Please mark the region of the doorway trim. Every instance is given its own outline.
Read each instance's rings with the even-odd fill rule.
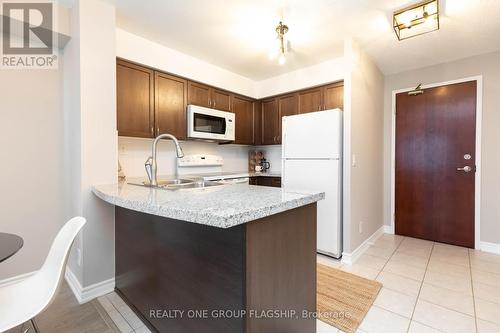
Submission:
[[[460,83],[472,81],[476,81],[477,85],[476,98],[476,140],[475,144],[476,154],[475,163],[476,167],[475,180],[475,210],[474,214],[475,244],[475,249],[481,249],[480,234],[480,221],[481,217],[480,213],[481,195],[481,149],[482,127],[483,91],[483,75],[476,76],[453,80],[422,85],[422,89],[434,88],[436,87]],[[396,94],[412,91],[416,88],[413,87],[401,89],[392,91],[391,126],[391,179],[390,220],[389,233],[395,234],[395,157],[396,135]]]

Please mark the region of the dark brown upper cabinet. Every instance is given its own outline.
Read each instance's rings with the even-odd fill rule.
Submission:
[[[187,139],[187,133],[186,105],[191,104],[235,113],[236,121],[235,143],[249,145],[272,145],[281,143],[281,117],[336,108],[343,109],[343,82],[339,82],[273,97],[269,97],[262,100],[255,100],[207,85],[158,71],[123,60],[117,58],[117,126],[119,135],[137,137],[150,138],[162,133],[170,133],[181,139]]]
[[[298,105],[298,111],[300,114],[312,112],[321,111],[323,107],[323,96],[322,87],[310,89],[309,90],[301,91],[297,93]]]
[[[332,109],[339,108],[343,110],[344,106],[343,104],[344,96],[344,89],[343,82],[337,83],[323,87],[323,110],[327,110]]]
[[[290,116],[298,114],[297,99],[297,94],[282,96],[277,99],[279,114],[279,124],[276,140],[276,144],[281,144],[281,138],[282,128],[281,130],[282,123],[281,118],[285,116]]]
[[[187,136],[186,133],[187,129],[186,118],[187,90],[187,81],[178,77],[158,72],[155,72],[155,117],[156,131],[155,135],[166,133],[170,133],[180,140],[185,140]]]
[[[255,125],[254,116],[255,118],[254,109],[254,101],[250,99],[240,96],[234,95],[232,99],[232,110],[235,114],[235,121],[236,125],[235,130],[235,144],[241,144],[250,145],[254,144],[254,123]]]
[[[288,95],[279,97],[278,100],[278,106],[280,114],[281,117],[294,115],[298,114],[297,101],[297,96],[298,95],[294,94],[292,95]]]
[[[212,88],[211,91],[211,100],[212,98],[211,106],[212,108],[217,109],[223,111],[230,111],[232,110],[231,106],[232,94],[228,92]]]
[[[204,107],[211,107],[211,87],[196,82],[188,81],[188,104],[196,105]]]
[[[265,100],[262,101],[262,144],[265,145],[279,144],[281,140],[280,125],[281,119],[279,110],[278,105],[278,101],[275,97],[271,99]]]
[[[210,86],[191,81],[188,81],[188,104],[191,104],[205,107],[212,108],[224,111],[231,111],[231,93],[211,87]]]
[[[319,111],[338,108],[343,109],[343,83],[337,83],[310,89],[304,91],[300,91],[297,93],[298,97],[298,111],[300,114]]]
[[[155,133],[154,126],[154,71],[149,69],[120,60],[117,60],[117,123],[118,135],[122,136],[141,137],[148,138],[153,137]]]
[[[254,140],[253,144],[256,145],[261,145],[263,144],[263,140],[262,135],[263,135],[262,124],[262,101],[258,100],[254,102]]]

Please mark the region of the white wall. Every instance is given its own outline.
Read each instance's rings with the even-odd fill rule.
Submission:
[[[180,52],[169,48],[118,28],[116,32],[117,44],[117,56],[132,61],[201,82],[254,98],[261,98],[274,95],[342,80],[345,72],[343,56],[328,61],[261,81],[255,81]]]
[[[70,215],[81,215],[88,219],[76,247],[82,252],[82,266],[78,262],[77,257],[73,253],[68,264],[80,283],[84,287],[109,279],[114,278],[114,207],[105,203],[92,194],[91,185],[117,182],[117,168],[116,89],[115,10],[113,6],[98,0],[75,1],[72,14],[72,40],[67,47],[68,65],[65,69],[66,96],[65,110],[68,127],[65,134],[70,143],[66,150],[72,150],[77,162],[67,159],[68,177],[73,176],[76,181],[71,181],[68,191],[72,193],[69,206],[73,208]]]
[[[64,57],[65,59],[63,68],[64,78],[62,87],[64,104],[64,124],[63,143],[64,149],[63,154],[64,168],[63,172],[64,202],[64,215],[66,220],[78,215],[82,215],[81,169],[81,122],[80,107],[81,103],[80,88],[80,44],[77,35],[80,25],[79,14],[79,10],[77,6],[70,11],[70,19],[71,29],[73,36],[64,49]],[[82,232],[76,239],[69,257],[68,264],[79,279],[83,280],[83,267],[77,264],[76,249],[81,249],[83,241]]]
[[[62,80],[62,57],[59,57],[59,70],[0,70],[0,85],[2,93],[0,99],[0,182],[2,189],[0,196],[1,205],[0,214],[0,231],[17,234],[24,238],[24,246],[15,256],[0,264],[0,280],[39,269],[49,249],[51,243],[64,220],[63,211],[63,189],[60,177],[63,172],[63,145],[63,116],[61,84]]]
[[[290,72],[264,80],[255,83],[256,98],[262,98],[281,94],[306,88],[343,80],[345,75],[345,61],[344,57],[340,57],[311,66]]]
[[[118,28],[116,30],[117,56],[132,61],[174,74],[248,96],[252,97],[255,96],[255,90],[254,81],[183,53],[151,41]]]
[[[385,82],[384,131],[384,219],[386,226],[391,223],[391,210],[390,206],[391,186],[391,141],[392,123],[391,119],[392,101],[392,91],[415,86],[419,83],[429,84],[481,75],[483,76],[483,108],[482,131],[481,202],[481,241],[500,244],[500,206],[498,202],[500,195],[500,132],[499,128],[500,120],[500,52],[496,52],[452,62],[428,67],[387,76]]]
[[[383,159],[383,120],[384,90],[384,77],[376,65],[362,49],[352,40],[347,40],[345,46],[346,67],[344,117],[344,253],[351,253],[373,234],[383,226]],[[361,222],[363,224],[362,232],[358,229]]]
[[[232,145],[219,145],[215,143],[209,143],[190,141],[181,141],[180,143],[185,155],[198,154],[204,154],[219,155],[223,157],[224,161],[223,171],[238,171],[240,172],[248,170],[248,146]],[[119,160],[126,177],[146,177],[144,163],[151,154],[152,139],[148,139],[124,137],[119,137],[118,141],[119,151]],[[158,175],[174,175],[176,170],[176,155],[173,143],[169,141],[165,141],[160,143],[158,147]]]

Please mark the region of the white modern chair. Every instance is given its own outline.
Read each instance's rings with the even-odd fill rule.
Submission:
[[[75,217],[66,223],[61,229],[53,242],[48,255],[41,269],[31,276],[20,282],[0,288],[0,333],[20,325],[28,321],[32,321],[33,327],[37,331],[32,319],[37,315],[47,308],[54,299],[63,277],[69,252],[75,238],[86,222],[83,217]]]

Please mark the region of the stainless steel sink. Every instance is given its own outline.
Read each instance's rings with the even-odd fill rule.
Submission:
[[[173,190],[194,189],[206,188],[211,187],[224,185],[221,183],[212,181],[208,181],[198,180],[199,181],[194,181],[190,183],[184,184],[174,184],[162,186],[158,186],[161,188],[168,190]]]
[[[167,186],[172,185],[184,185],[193,183],[196,180],[188,179],[174,179],[170,180],[158,180],[158,184],[157,187]],[[150,183],[148,181],[144,181],[143,184],[143,185],[148,186],[150,186]]]
[[[206,181],[198,179],[172,179],[168,180],[159,180],[157,186],[152,186],[148,181],[136,182],[129,182],[130,185],[134,185],[147,187],[151,187],[168,190],[172,190],[193,189],[211,187],[223,185],[222,183],[211,181]]]

